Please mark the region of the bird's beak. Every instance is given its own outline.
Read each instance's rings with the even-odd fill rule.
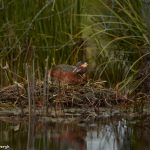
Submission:
[[[82,68],[86,68],[88,65],[89,64],[85,62],[85,63],[81,65]]]
[[[83,67],[84,68],[87,68],[88,64],[88,63],[85,62],[85,63],[80,66],[79,68],[77,67],[72,71],[75,72],[77,73],[81,71]]]

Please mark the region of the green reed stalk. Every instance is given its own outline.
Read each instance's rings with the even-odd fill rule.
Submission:
[[[25,71],[26,69],[25,64],[27,63],[32,66],[32,60],[35,59],[35,74],[38,75],[38,78],[43,79],[45,70],[45,59],[49,56],[49,67],[54,63],[73,63],[78,60],[78,56],[79,54],[78,50],[73,52],[74,46],[82,36],[82,32],[79,36],[75,36],[81,31],[82,17],[80,14],[83,12],[84,0],[78,0],[72,1],[68,0],[46,1],[41,1],[31,0],[22,1],[18,0],[14,1],[5,0],[4,3],[5,9],[1,9],[0,21],[1,25],[0,32],[1,34],[0,39],[0,43],[1,47],[0,54],[1,63],[5,65],[7,60],[11,72],[13,72],[19,76],[25,79]],[[24,81],[20,78],[16,77],[16,81],[20,82]]]
[[[144,46],[150,47],[149,28],[150,23],[146,19],[146,15],[149,16],[149,14],[146,14],[146,6],[142,1],[138,0],[136,2],[132,0],[123,1],[119,0],[113,0],[108,2],[104,0],[95,0],[96,5],[91,3],[91,7],[95,9],[94,12],[97,15],[89,16],[92,21],[90,22],[91,26],[91,31],[89,37],[93,42],[93,44],[96,48],[94,59],[96,66],[96,74],[94,74],[94,77],[101,78],[106,80],[109,86],[115,85],[113,86],[119,85],[120,90],[123,91],[135,90],[137,86],[135,83],[135,80],[138,73],[139,67],[142,62],[142,58],[148,54],[149,52],[142,51]],[[130,88],[132,84],[135,87]],[[90,11],[93,13],[93,10]]]

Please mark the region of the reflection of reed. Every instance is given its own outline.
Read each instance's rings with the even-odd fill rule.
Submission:
[[[74,124],[56,123],[41,122],[37,122],[36,123],[35,118],[29,118],[28,130],[27,145],[27,150],[32,149],[57,149],[64,150],[68,149],[79,150],[86,150],[86,141],[85,143],[86,131],[82,128],[78,127]]]
[[[56,149],[64,150],[68,149],[79,150],[85,150],[87,149],[86,144],[85,138],[86,136],[86,131],[82,128],[75,126],[77,125],[71,124],[63,124],[60,129],[60,124],[56,124],[55,127],[52,128],[50,134],[49,133],[49,138],[50,142],[54,144]]]
[[[149,123],[149,119],[133,118],[129,121],[123,120],[121,116],[119,117],[116,116],[111,118],[102,118],[98,121],[82,122],[79,127],[79,122],[65,122],[69,120],[58,118],[38,118],[36,115],[28,118],[14,118],[8,117],[4,118],[0,117],[1,122],[0,123],[1,130],[0,131],[0,135],[4,138],[0,140],[0,142],[6,142],[14,149],[25,149],[29,150],[33,149],[40,150],[40,149],[65,150],[71,149],[76,150],[109,150],[142,150],[150,149],[149,139],[150,131]]]
[[[31,116],[29,116],[28,126],[28,130],[27,143],[27,150],[35,149],[35,118]]]
[[[131,138],[133,142],[130,144],[132,149],[141,150],[141,149],[144,150],[149,150],[150,148],[150,141],[149,143],[150,135],[150,119],[147,115],[147,118],[142,117],[142,118],[139,119],[141,120],[136,120],[136,124],[134,123],[131,124],[130,122],[131,133],[129,134],[130,140]]]
[[[123,143],[126,137],[126,130],[125,123],[124,121],[109,119],[102,119],[100,123],[97,123],[98,126],[95,125],[95,128],[88,130],[87,137],[87,149],[92,149],[113,150],[120,150],[124,144],[125,143]]]

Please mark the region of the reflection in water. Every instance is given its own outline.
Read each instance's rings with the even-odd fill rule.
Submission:
[[[52,118],[36,118],[36,117],[28,119],[29,118],[22,118],[21,120],[17,118],[4,118],[0,117],[0,145],[9,145],[10,148],[16,150],[24,150],[28,149],[29,150],[33,149],[38,150],[98,150],[145,150],[150,149],[150,145],[149,141],[150,135],[150,121],[148,118],[142,119],[136,119],[128,121],[121,118],[101,119],[97,121],[93,121],[84,123],[79,121],[75,121],[70,123],[64,122],[67,120],[63,120],[58,122],[56,120],[52,122]]]
[[[95,150],[99,149],[97,150],[120,150],[124,148],[123,146],[126,141],[127,143],[127,129],[126,122],[124,121],[118,121],[117,123],[113,123],[102,125],[100,129],[92,131],[93,132],[89,131],[87,133],[87,146],[89,150],[95,149]],[[127,150],[129,148],[128,146]]]

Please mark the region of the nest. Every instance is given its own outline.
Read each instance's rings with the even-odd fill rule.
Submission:
[[[11,85],[0,90],[0,103],[11,103],[21,107],[26,107],[30,104],[34,104],[37,106],[50,105],[63,104],[63,106],[74,107],[91,107],[110,106],[127,101],[127,98],[123,96],[113,89],[104,88],[104,82],[102,81],[94,81],[96,82],[89,81],[89,82],[83,85],[74,85],[76,86],[60,84],[62,85],[54,84],[50,83],[38,82],[35,84],[31,83],[25,84],[18,84]]]

